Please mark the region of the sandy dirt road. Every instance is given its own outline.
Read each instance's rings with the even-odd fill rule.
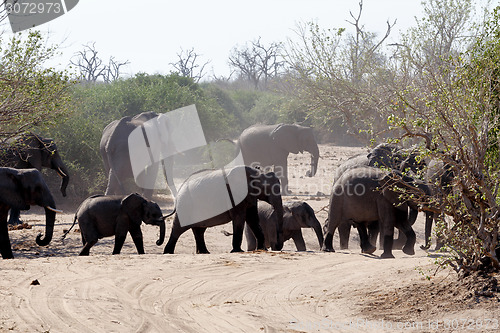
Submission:
[[[23,217],[34,228],[10,231],[15,260],[0,260],[0,332],[406,332],[495,332],[494,322],[470,331],[465,327],[444,327],[447,322],[469,318],[475,321],[500,318],[498,307],[485,307],[468,305],[452,307],[427,306],[425,300],[430,283],[454,283],[454,274],[444,270],[430,280],[426,279],[434,270],[433,257],[418,247],[423,243],[423,217],[421,213],[415,225],[418,239],[414,257],[395,250],[396,259],[380,260],[380,249],[373,255],[360,254],[357,236],[352,231],[349,250],[326,253],[321,252],[312,230],[303,230],[308,252],[296,252],[293,242],[288,241],[281,252],[250,252],[231,254],[231,238],[222,233],[231,230],[230,224],[209,229],[206,233],[207,245],[212,254],[194,255],[194,240],[191,232],[186,232],[180,239],[174,255],[162,255],[163,248],[155,245],[159,231],[155,226],[143,226],[146,255],[138,256],[129,237],[121,254],[112,257],[113,238],[100,240],[92,250],[90,257],[77,257],[81,247],[80,233],[71,231],[63,243],[60,239],[62,232],[72,224],[73,212],[59,213],[53,241],[47,248],[39,248],[34,241],[36,234],[43,230],[44,216],[34,210]],[[290,186],[297,196],[284,199],[305,200],[314,208],[321,223],[326,219],[328,198],[321,194],[328,194],[334,169],[342,160],[362,150],[358,148],[337,147],[322,145],[319,171],[315,178],[302,177],[308,167],[308,156],[291,156],[289,162],[295,173],[291,175]],[[394,313],[401,310],[405,287],[415,287],[421,297],[411,304],[405,303],[401,317]],[[384,310],[376,312],[378,302],[384,306]],[[338,250],[338,238],[334,237],[334,247]],[[165,204],[165,212],[172,208]],[[167,223],[167,237],[171,229]]]

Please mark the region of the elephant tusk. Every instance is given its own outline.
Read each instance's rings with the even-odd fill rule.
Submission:
[[[66,174],[62,171],[60,167],[57,168],[57,169],[60,176],[63,177],[68,177],[67,174]]]
[[[173,215],[176,211],[176,210],[175,208],[172,212],[164,216],[163,215],[161,219],[164,220],[169,217]]]
[[[49,206],[45,206],[46,209],[47,207],[47,209],[57,213],[63,213],[63,211],[61,210],[56,209]]]

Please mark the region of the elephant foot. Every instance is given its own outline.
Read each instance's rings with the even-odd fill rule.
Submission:
[[[391,258],[395,258],[392,253],[388,252],[384,252],[380,257],[386,259]]]
[[[402,241],[398,239],[397,239],[395,240],[394,241],[393,246],[393,250],[401,250],[404,246],[406,242],[406,240],[404,241]]]
[[[326,252],[332,252],[332,253],[336,251],[332,248],[323,248],[323,251]]]
[[[362,248],[362,253],[367,254],[371,254],[375,252],[376,251],[376,247],[372,245],[370,245],[370,247],[363,249]]]
[[[405,254],[410,255],[414,255],[415,253],[413,246],[404,246],[406,247],[402,247],[404,248],[402,249]]]
[[[428,250],[430,248],[430,244],[425,244],[427,245],[422,245],[419,247],[423,250]]]
[[[348,246],[346,245],[342,245],[341,243],[340,248],[342,250],[347,250],[348,248]]]
[[[230,253],[238,253],[245,252],[240,248],[238,249],[232,249]]]

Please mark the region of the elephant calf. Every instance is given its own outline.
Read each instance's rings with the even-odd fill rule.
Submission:
[[[139,254],[144,254],[143,239],[142,232],[140,226],[143,220],[146,224],[157,225],[160,227],[160,236],[156,243],[158,246],[163,243],[165,236],[165,219],[162,215],[160,207],[154,202],[147,200],[137,193],[126,196],[117,196],[97,195],[89,197],[81,204],[76,213],[73,225],[78,221],[82,237],[84,247],[80,253],[81,256],[85,255],[89,255],[90,248],[101,238],[115,235],[115,243],[113,254],[119,254],[123,246],[127,233],[129,231]]]
[[[323,237],[321,224],[316,217],[313,209],[305,202],[293,201],[295,202],[285,202],[283,205],[283,241],[290,239],[294,241],[297,251],[306,251],[306,247],[301,228],[313,228],[317,236],[320,248],[323,246]],[[277,216],[272,206],[264,202],[258,202],[258,209],[259,221],[265,237],[265,247],[270,248],[269,237],[269,226],[275,225]],[[257,247],[256,238],[250,228],[245,225],[245,233],[247,241],[248,251],[256,250]]]

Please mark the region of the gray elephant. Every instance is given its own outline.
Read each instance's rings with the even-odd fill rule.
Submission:
[[[273,172],[265,173],[260,170],[246,166],[238,166],[227,169],[207,171],[190,177],[180,186],[176,201],[175,215],[170,236],[163,253],[174,253],[176,243],[181,235],[191,228],[196,242],[196,253],[209,253],[204,240],[204,234],[207,228],[227,223],[232,221],[233,229],[232,252],[242,252],[241,245],[245,221],[257,237],[257,249],[265,249],[263,232],[259,224],[259,219],[257,207],[258,199],[270,204],[276,212],[276,219],[270,230],[269,242],[273,250],[281,250],[283,245],[282,231],[283,225],[283,208],[279,180]],[[222,185],[222,191],[227,191],[225,199],[222,192],[214,191],[218,183]],[[204,214],[212,210],[213,206],[219,206],[216,214]],[[214,203],[221,201],[222,205]],[[181,215],[181,211],[188,212]]]
[[[311,154],[311,169],[306,172],[307,176],[311,177],[315,175],[317,170],[319,155],[319,149],[312,128],[298,125],[286,124],[280,124],[276,125],[254,125],[244,130],[237,141],[242,153],[245,165],[250,166],[260,165],[263,169],[274,166],[274,171],[278,176],[280,180],[283,194],[288,194],[288,179],[287,158],[290,153],[297,154],[306,151]]]
[[[439,195],[443,195],[446,196],[450,194],[452,190],[452,184],[455,174],[451,165],[439,160],[433,159],[428,164],[426,172],[426,180],[435,186],[432,187],[433,192],[433,196],[440,200]],[[437,213],[433,212],[426,212],[425,231],[425,245],[421,246],[422,249],[429,249],[431,245],[431,235],[433,222],[436,218]],[[438,250],[444,245],[441,239],[437,239],[435,250]]]
[[[52,139],[47,138],[43,138],[35,134],[31,133],[9,140],[8,144],[0,153],[0,166],[22,169],[34,168],[40,171],[43,168],[49,168],[55,170],[62,179],[60,190],[63,196],[66,197],[66,191],[69,181],[69,173],[66,166],[63,162],[56,145]],[[18,224],[20,212],[17,208],[12,208],[8,224]]]
[[[134,243],[139,254],[144,254],[143,237],[140,226],[143,221],[147,224],[160,226],[160,236],[156,243],[158,246],[163,243],[165,235],[165,219],[162,215],[160,207],[154,202],[147,200],[137,193],[126,196],[117,196],[95,195],[90,197],[83,201],[75,214],[74,222],[68,233],[78,220],[84,247],[79,256],[89,255],[90,248],[101,238],[115,236],[115,242],[113,254],[119,254],[122,248],[128,231],[131,235]]]
[[[378,220],[384,241],[382,258],[393,258],[392,252],[394,228],[396,227],[406,235],[406,242],[402,251],[407,254],[414,254],[415,234],[408,220],[408,205],[417,211],[417,205],[410,201],[404,201],[400,198],[400,194],[392,190],[393,185],[405,190],[416,189],[430,195],[430,187],[421,181],[399,174],[395,178],[395,173],[372,167],[360,167],[345,171],[334,184],[330,198],[330,206],[328,218],[328,231],[325,237],[324,250],[334,252],[332,241],[335,229],[342,223],[351,223],[358,229],[362,251],[364,253],[372,253],[377,249],[370,243],[365,225]]]
[[[107,195],[124,195],[131,192],[136,191],[142,192],[145,197],[151,198],[153,190],[140,188],[135,184],[133,172],[130,158],[128,142],[129,136],[136,128],[140,128],[144,123],[158,117],[158,114],[154,112],[144,112],[134,116],[128,116],[112,122],[105,127],[103,131],[100,143],[100,152],[103,160],[105,171],[108,176],[107,187],[105,193]],[[152,164],[146,172],[157,176],[159,164]],[[172,162],[170,158],[163,159],[164,167],[168,170],[172,170]],[[175,187],[169,183],[170,190],[174,191]]]
[[[318,239],[320,250],[323,245],[323,236],[321,224],[317,219],[313,210],[306,202],[298,201],[286,202],[283,205],[284,210],[283,215],[283,240],[284,242],[290,239],[294,241],[297,251],[306,251],[306,247],[301,228],[312,228],[315,232]],[[268,227],[276,224],[277,215],[272,206],[264,202],[258,202],[258,210],[260,225],[264,233],[265,239],[265,244],[266,248],[270,247],[269,240],[269,232]],[[249,252],[257,249],[256,238],[251,230],[245,224],[245,234],[247,241],[247,248]]]
[[[15,208],[21,210],[26,210],[30,208],[30,205],[37,205],[45,208],[46,222],[45,236],[37,235],[36,239],[36,243],[41,246],[45,246],[49,244],[53,235],[56,209],[55,202],[52,195],[39,171],[35,169],[25,169],[3,168],[0,168],[0,251],[3,259],[9,259],[13,257],[10,240],[8,235],[7,218],[9,209]]]
[[[334,174],[334,182],[341,177],[345,171],[361,167],[374,167],[386,169],[392,169],[400,171],[410,170],[416,174],[426,167],[425,161],[417,159],[417,152],[413,149],[404,149],[394,144],[382,143],[373,148],[369,152],[356,155],[343,162],[336,170]],[[341,249],[347,249],[348,247],[351,223],[343,223],[338,226]],[[378,223],[373,221],[367,225],[372,243],[375,244],[379,231]],[[398,239],[394,241],[394,248],[401,248],[406,242],[404,235],[400,233]],[[417,217],[419,211],[409,208],[409,224],[413,225]]]

